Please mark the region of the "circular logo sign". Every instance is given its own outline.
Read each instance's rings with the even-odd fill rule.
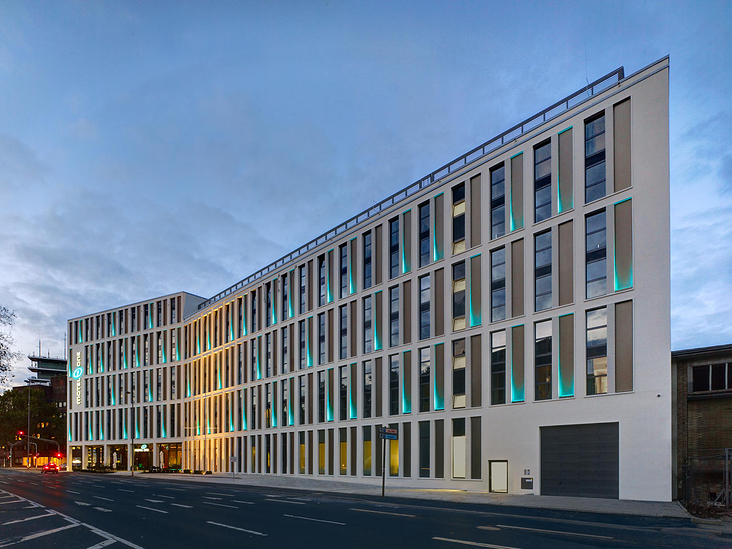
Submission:
[[[82,376],[83,372],[83,368],[79,367],[78,367],[73,371],[72,375],[73,379],[78,379]]]

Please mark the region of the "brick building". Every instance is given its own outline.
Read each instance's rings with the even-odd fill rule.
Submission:
[[[673,408],[674,432],[674,470],[675,474],[674,497],[682,500],[702,503],[721,499],[724,485],[725,449],[732,448],[732,344],[676,351],[672,353],[672,361],[674,388]]]

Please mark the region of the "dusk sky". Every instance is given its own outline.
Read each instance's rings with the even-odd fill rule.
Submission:
[[[182,290],[209,297],[495,135],[623,64],[627,75],[670,54],[671,272],[672,349],[732,343],[732,2],[313,2],[31,2],[4,0],[0,8],[0,304],[17,313],[12,334],[24,355],[37,350],[40,336],[44,355],[63,356],[66,319]],[[24,357],[11,384],[21,384],[29,374]]]

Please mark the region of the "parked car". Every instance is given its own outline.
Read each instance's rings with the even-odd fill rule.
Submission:
[[[54,463],[48,463],[43,466],[42,471],[43,474],[48,473],[54,473],[58,474],[59,472],[59,468],[58,464]]]

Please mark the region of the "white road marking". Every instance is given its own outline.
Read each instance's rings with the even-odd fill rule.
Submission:
[[[169,499],[174,499],[176,498],[172,496],[168,496],[159,494],[153,494],[153,496],[157,497],[161,497]]]
[[[203,499],[218,500],[222,500],[222,498],[220,497],[214,497],[206,496],[202,496]]]
[[[164,489],[176,491],[179,491],[184,492],[188,490],[178,488],[166,487]]]
[[[229,505],[219,503],[209,502],[203,501],[205,502],[201,502],[204,504],[229,508],[237,509],[240,507]]]
[[[95,510],[98,510],[104,512],[113,512],[110,510],[105,508],[99,507],[94,507]]]
[[[207,521],[208,524],[210,524],[231,529],[248,533],[261,536],[267,536],[267,534],[260,532],[245,529],[237,527],[224,524],[211,521]]]
[[[614,539],[613,537],[597,535],[578,533],[565,531],[561,531],[524,527],[504,525],[495,525],[501,528],[515,529],[543,533],[560,534],[564,535],[585,537],[599,539],[610,540]],[[480,526],[477,528],[482,529]]]
[[[284,514],[283,516],[291,518],[293,518],[311,521],[326,523],[338,525],[346,525],[346,523],[321,519],[307,517]]]
[[[75,501],[76,504],[80,506],[88,506],[92,505],[90,503]]]
[[[281,503],[286,503],[300,505],[305,505],[305,502],[291,501],[279,499],[275,499],[265,498],[265,501],[269,501]]]
[[[107,539],[99,543],[89,547],[86,549],[101,549],[116,542],[116,540],[112,539]]]
[[[208,494],[212,495],[229,496],[234,496],[234,494],[228,493],[221,493],[205,492]]]
[[[145,502],[146,501],[153,503],[163,503],[163,501],[161,500],[149,499],[145,498]]]
[[[95,498],[107,501],[113,502],[114,500],[112,499],[100,496],[93,496],[93,498]]]
[[[177,507],[186,508],[193,508],[193,506],[181,504],[176,503],[172,503],[170,504]]]
[[[50,530],[40,532],[26,536],[16,541],[2,545],[0,545],[0,548],[8,547],[16,544],[35,539],[49,535],[78,526],[78,524],[71,524],[69,525]]]
[[[126,492],[130,493],[134,493],[134,491],[133,490],[123,489],[118,489],[118,491]]]
[[[19,503],[24,501],[26,500],[21,499],[17,499],[17,500],[2,502],[0,502],[0,505],[10,504],[15,503]]]
[[[231,501],[235,503],[247,504],[254,505],[255,503],[250,501],[234,500]]]
[[[356,508],[352,508],[349,510],[354,511],[371,513],[397,516],[415,518],[417,515],[409,514],[397,513],[382,511],[373,510]]]
[[[47,514],[37,515],[23,519],[19,519],[3,523],[2,524],[3,526],[12,524],[19,523],[46,517],[53,516],[53,513],[45,513]]]
[[[136,507],[145,509],[161,513],[168,514],[168,511],[147,507],[146,506],[136,505]]]
[[[492,549],[519,549],[514,547],[498,545],[464,540],[460,540],[448,538],[437,537],[433,537],[432,540],[442,541],[459,544]]]

